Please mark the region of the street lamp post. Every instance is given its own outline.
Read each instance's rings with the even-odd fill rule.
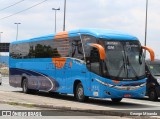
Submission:
[[[18,25],[22,24],[20,23],[15,23],[17,26],[17,31],[16,36],[16,40],[18,40]]]
[[[145,25],[145,44],[144,45],[146,46],[147,33],[147,24],[148,12],[148,0],[146,0],[146,12]]]
[[[65,31],[65,23],[66,11],[66,0],[64,0],[64,20],[63,27],[63,31]]]
[[[146,12],[145,25],[145,40],[144,44],[146,47],[147,41],[147,26],[148,14],[148,0],[146,0]],[[146,50],[144,53],[144,54],[146,58]]]
[[[58,9],[52,8],[52,10],[55,10],[55,34],[56,32],[56,14],[57,10],[61,10],[60,9],[59,7]]]

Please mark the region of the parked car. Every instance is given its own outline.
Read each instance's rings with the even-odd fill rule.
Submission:
[[[0,72],[0,85],[2,85],[2,76]]]
[[[148,99],[154,101],[158,100],[158,97],[160,97],[160,60],[156,60],[152,62],[153,61],[146,60],[146,72],[147,76],[148,80],[147,78],[146,89],[146,95],[150,98]]]

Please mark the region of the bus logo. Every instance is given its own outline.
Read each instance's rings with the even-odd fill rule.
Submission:
[[[52,58],[52,61],[57,69],[59,69],[63,68],[66,62],[66,58]]]

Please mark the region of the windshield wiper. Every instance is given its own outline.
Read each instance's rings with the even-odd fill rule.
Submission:
[[[136,78],[138,79],[138,76],[135,70],[129,61],[128,55],[127,57],[127,65],[130,66]],[[128,73],[128,69],[127,67],[127,71]],[[127,76],[128,78],[128,74],[127,72]]]
[[[123,63],[119,70],[118,75],[115,77],[119,77],[122,72],[123,67],[125,71],[125,67],[124,58],[123,56]]]

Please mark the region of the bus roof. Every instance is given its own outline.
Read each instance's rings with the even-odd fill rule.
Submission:
[[[131,35],[130,34],[115,30],[107,29],[95,29],[91,28],[93,29],[82,29],[70,31],[69,33],[73,34],[74,33],[79,32],[79,33],[92,35],[98,38],[104,38],[109,39],[113,40],[111,39],[116,40],[138,40],[137,38]]]
[[[81,34],[93,35],[94,36],[98,38],[104,38],[110,40],[139,40],[136,37],[126,33],[119,31],[107,29],[80,29],[76,30],[72,30],[67,32],[69,37],[78,36]],[[43,40],[53,39],[53,37],[54,37],[58,34],[52,34],[50,35],[49,35],[38,37],[25,40],[21,40],[12,42],[12,44],[14,44],[26,42],[31,42]],[[66,31],[65,32],[66,34]],[[63,32],[62,33],[63,35]]]

